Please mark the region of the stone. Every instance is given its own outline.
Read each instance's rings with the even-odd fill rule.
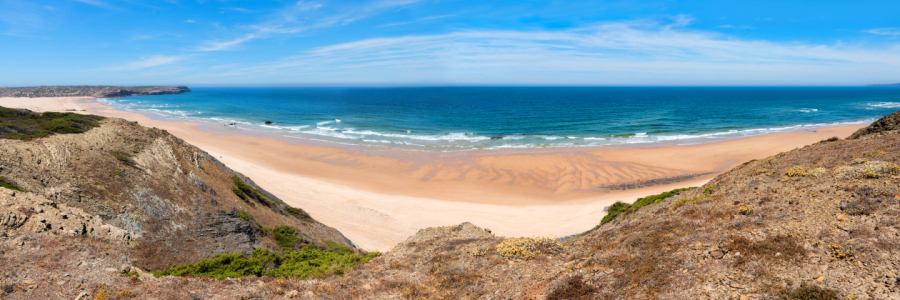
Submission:
[[[284,297],[287,298],[296,298],[300,296],[300,292],[296,290],[292,290],[284,294]]]
[[[74,299],[77,300],[87,300],[88,298],[88,294],[86,292],[82,292]]]
[[[826,278],[827,277],[821,276],[816,279],[819,282],[824,282]]]
[[[725,254],[723,251],[719,250],[715,250],[710,253],[711,256],[716,259],[721,259],[723,258]]]
[[[132,271],[132,267],[126,264],[122,264],[119,269],[120,273],[128,273]]]

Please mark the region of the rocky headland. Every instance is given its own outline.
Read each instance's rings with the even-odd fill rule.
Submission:
[[[26,87],[0,87],[0,97],[95,97],[108,98],[123,97],[137,95],[154,95],[177,94],[185,93],[191,91],[187,86],[146,86],[136,87],[114,86],[83,86],[48,86]]]

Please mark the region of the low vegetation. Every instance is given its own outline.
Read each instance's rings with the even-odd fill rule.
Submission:
[[[793,289],[788,289],[782,288],[777,293],[780,299],[787,300],[837,300],[841,298],[836,290],[819,287],[820,286],[802,284],[799,288]]]
[[[275,227],[272,231],[273,237],[276,241],[279,246],[283,249],[288,248],[288,249],[292,248],[298,242],[303,241],[303,239],[297,236],[296,228],[290,226],[284,225]]]
[[[32,140],[38,138],[46,137],[52,134],[82,133],[94,127],[100,126],[99,121],[105,118],[93,115],[85,115],[73,113],[62,113],[54,112],[36,113],[28,110],[0,107],[0,138],[13,139]]]
[[[269,206],[274,206],[276,202],[274,201],[259,190],[250,186],[245,183],[237,176],[233,176],[232,179],[236,187],[232,188],[233,192],[246,202],[253,200],[264,205]]]
[[[157,277],[170,276],[207,277],[216,279],[233,278],[252,276],[267,276],[275,278],[322,278],[334,275],[342,275],[354,266],[368,262],[381,254],[377,252],[361,253],[354,253],[349,249],[327,240],[328,248],[319,248],[314,245],[307,245],[296,251],[285,248],[277,252],[273,252],[266,249],[254,249],[250,255],[236,253],[219,255],[193,264],[177,265],[165,270],[150,272]]]
[[[556,254],[563,250],[562,244],[555,240],[548,238],[517,238],[505,240],[496,246],[497,253],[504,259],[508,261],[515,261],[528,260],[536,258],[541,254]]]
[[[634,212],[637,212],[640,208],[650,204],[658,203],[670,197],[672,197],[682,192],[695,189],[698,187],[690,187],[686,188],[681,188],[637,199],[633,204],[629,204],[621,202],[617,202],[608,208],[608,213],[602,220],[599,226],[607,223],[613,220],[630,209]],[[709,193],[709,186],[704,191],[705,193]]]
[[[241,210],[237,212],[237,217],[243,221],[248,221],[254,219],[254,216],[247,212],[242,210]]]
[[[9,181],[5,178],[4,177],[0,177],[0,187],[2,187],[22,192],[26,192],[26,190],[20,187]]]

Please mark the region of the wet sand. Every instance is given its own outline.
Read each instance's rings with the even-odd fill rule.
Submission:
[[[302,208],[318,220],[341,231],[357,245],[368,250],[386,251],[421,228],[459,224],[468,221],[504,236],[541,236],[558,237],[579,233],[594,227],[605,214],[602,209],[617,201],[631,202],[640,197],[676,188],[701,185],[722,172],[752,159],[759,159],[835,136],[844,138],[865,125],[828,127],[810,131],[773,134],[701,145],[619,149],[587,148],[534,149],[437,153],[415,151],[356,148],[282,138],[274,134],[255,133],[218,124],[203,124],[155,120],[145,115],[115,110],[85,97],[61,97],[57,98],[0,98],[0,106],[32,109],[38,111],[62,111],[73,109],[80,112],[127,119],[145,126],[161,128],[217,157],[229,167],[250,177],[259,185],[291,205]]]

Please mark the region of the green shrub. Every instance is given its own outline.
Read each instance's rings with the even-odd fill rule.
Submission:
[[[691,198],[682,199],[677,201],[677,203],[689,203],[694,201],[703,199],[708,198],[711,196],[709,195],[701,195],[703,196],[699,196]]]
[[[279,252],[272,252],[266,249],[256,249],[248,256],[239,253],[223,254],[192,264],[176,265],[166,270],[150,272],[158,277],[165,276],[185,276],[208,277],[219,279],[252,276],[268,276],[278,278],[293,277],[304,279],[315,277],[319,278],[334,275],[343,275],[346,271],[355,266],[367,262],[381,254],[377,252],[372,252],[361,254],[352,253],[349,249],[330,241],[325,241],[330,247],[326,249],[320,249],[313,245],[308,245],[296,251],[285,249]]]
[[[632,206],[629,204],[621,202],[616,202],[609,208],[607,214],[601,221],[600,225],[605,224],[613,220],[621,214],[631,208]]]
[[[302,240],[299,236],[298,238],[296,228],[289,226],[285,225],[281,225],[273,228],[273,236],[280,248],[292,248],[295,243]]]
[[[47,112],[42,114],[24,110],[5,108],[0,106],[0,138],[33,140],[35,138],[47,137],[52,133],[81,133],[99,125],[99,121],[106,118],[93,115],[85,115],[73,113],[67,113]]]
[[[246,202],[249,202],[251,199],[268,206],[272,207],[276,203],[274,201],[259,190],[252,187],[243,182],[239,177],[235,175],[231,178],[236,186],[232,189],[236,195],[237,195]]]
[[[685,188],[677,189],[659,194],[637,199],[632,206],[636,212],[642,207],[649,204],[653,204],[658,203],[667,198],[675,196],[681,192],[695,189],[698,187],[691,187]]]
[[[605,224],[613,220],[621,214],[627,211],[628,209],[633,208],[633,212],[637,212],[640,208],[650,204],[659,203],[665,199],[676,195],[681,192],[689,190],[696,189],[696,187],[690,187],[686,188],[677,189],[637,199],[634,204],[629,204],[621,202],[617,202],[608,209],[608,214],[603,218],[598,226]]]
[[[237,216],[243,221],[248,221],[254,219],[254,216],[245,211],[241,210],[237,212]]]
[[[294,216],[305,217],[309,217],[309,216],[306,212],[299,208],[289,207],[291,206],[286,206],[286,209],[288,213]]]
[[[126,165],[127,165],[131,166],[132,164],[130,160],[130,155],[126,153],[117,151],[113,151],[113,153],[117,160]]]
[[[26,190],[16,185],[4,178],[5,177],[0,176],[0,187],[2,187],[22,192],[27,192]]]
[[[235,186],[232,190],[237,196],[246,202],[247,200],[247,199],[244,194],[243,191],[236,187]]]

